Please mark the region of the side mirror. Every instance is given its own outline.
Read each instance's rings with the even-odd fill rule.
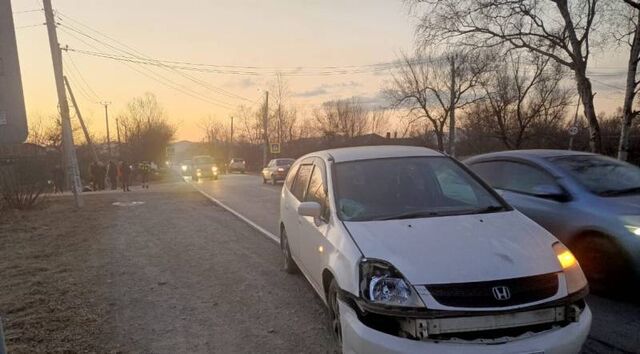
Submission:
[[[550,184],[546,184],[544,185],[538,185],[533,188],[533,193],[537,196],[543,198],[551,199],[559,201],[566,201],[567,197],[566,193],[559,186]]]
[[[298,214],[301,216],[314,217],[312,218],[316,219],[320,218],[322,211],[321,205],[319,203],[315,202],[302,202],[298,207]]]

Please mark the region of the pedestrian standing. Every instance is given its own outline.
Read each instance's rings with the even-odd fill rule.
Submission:
[[[118,167],[118,175],[121,181],[122,188],[123,192],[125,192],[130,191],[129,186],[129,179],[131,174],[131,170],[130,167],[126,161],[121,161]]]
[[[141,176],[142,186],[143,190],[144,188],[148,189],[149,187],[149,183],[150,165],[148,162],[144,161],[139,165],[140,174]]]
[[[52,178],[54,186],[54,193],[63,193],[64,191],[64,181],[65,179],[63,170],[59,164],[57,164],[52,171]]]
[[[118,189],[117,188],[117,184],[118,170],[117,166],[114,162],[113,160],[110,160],[107,166],[107,174],[110,186],[112,190]]]

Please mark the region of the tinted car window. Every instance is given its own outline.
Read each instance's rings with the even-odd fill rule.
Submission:
[[[570,174],[580,183],[593,193],[605,196],[609,196],[620,195],[630,193],[640,193],[640,168],[630,164],[602,156],[586,155],[573,155],[575,156],[560,157],[549,159],[555,164]]]
[[[322,213],[323,219],[328,220],[329,210],[328,205],[328,201],[322,174],[322,170],[318,167],[314,167],[309,183],[308,189],[306,194],[305,201],[317,202],[321,205],[322,209]]]
[[[305,192],[307,188],[313,165],[309,164],[310,165],[303,165],[300,167],[292,187],[291,191],[296,198],[301,201],[304,199]]]
[[[194,163],[197,165],[212,164],[214,163],[214,159],[211,157],[205,156],[207,157],[198,157],[194,158]]]
[[[494,195],[451,159],[444,157],[408,157],[367,160],[339,163],[335,165],[335,194],[338,214],[342,220],[359,221],[469,214],[503,210],[507,208]]]
[[[502,180],[502,162],[496,161],[490,162],[482,162],[474,164],[469,166],[470,169],[478,175],[484,180],[491,186],[495,188],[499,188],[503,185]]]
[[[511,191],[534,195],[538,193],[537,188],[544,185],[557,185],[555,179],[549,174],[538,168],[525,164],[506,161],[502,163],[502,168],[501,172],[503,176],[500,186],[495,187]]]
[[[285,166],[290,165],[295,161],[292,159],[278,159],[280,160],[276,160],[276,165],[279,166]]]

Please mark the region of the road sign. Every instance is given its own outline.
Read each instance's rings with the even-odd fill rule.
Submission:
[[[579,130],[577,126],[574,126],[570,127],[568,131],[570,136],[574,136],[578,134]]]
[[[271,143],[270,146],[270,152],[273,154],[279,154],[280,152],[280,144],[278,143]]]
[[[0,144],[14,144],[24,142],[27,137],[27,127],[26,114],[20,70],[13,19],[10,0],[0,0]]]

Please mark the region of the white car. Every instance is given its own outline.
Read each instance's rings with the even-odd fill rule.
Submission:
[[[590,330],[592,315],[584,299],[588,291],[588,285],[580,266],[567,248],[545,230],[511,207],[483,182],[457,161],[432,150],[416,147],[376,146],[329,150],[309,154],[297,160],[291,168],[281,193],[281,243],[285,270],[289,272],[301,271],[328,306],[333,333],[345,353],[578,353]]]

